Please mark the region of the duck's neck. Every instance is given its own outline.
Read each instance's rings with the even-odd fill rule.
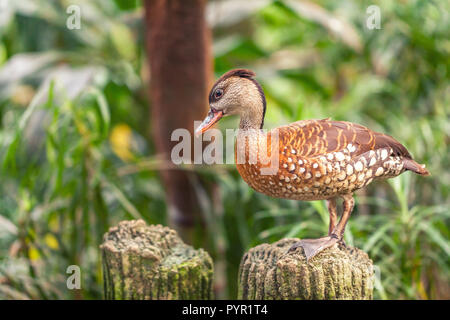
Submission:
[[[264,120],[266,108],[266,101],[264,93],[259,83],[256,80],[252,79],[251,80],[258,90],[252,90],[250,99],[247,100],[249,103],[240,109],[245,111],[241,115],[239,129],[245,130],[254,129],[262,129],[264,124]]]
[[[258,129],[262,129],[264,120],[262,110],[258,110],[259,112],[248,113],[241,115],[240,123],[239,125],[239,129],[243,130]]]

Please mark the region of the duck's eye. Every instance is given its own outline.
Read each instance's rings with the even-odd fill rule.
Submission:
[[[214,96],[216,100],[217,99],[221,98],[223,94],[223,90],[222,89],[218,89],[214,92]]]

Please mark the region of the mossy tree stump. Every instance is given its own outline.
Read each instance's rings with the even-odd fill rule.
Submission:
[[[121,221],[117,226],[112,228],[105,234],[103,243],[100,247],[102,251],[102,257],[105,299],[212,299],[213,262],[209,255],[203,249],[195,250],[190,246],[184,244],[175,231],[160,225],[147,225],[143,220]]]
[[[239,290],[238,295],[239,299],[360,299],[372,299],[373,289],[373,265],[367,254],[356,248],[346,248],[342,245],[336,245],[323,251],[307,262],[302,248],[297,248],[295,252],[287,253],[292,244],[300,239],[281,239],[273,244],[263,244],[249,250],[242,259],[239,271]]]

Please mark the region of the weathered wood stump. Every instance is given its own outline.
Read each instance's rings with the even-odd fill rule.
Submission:
[[[102,251],[103,265],[104,293],[106,299],[191,299],[212,299],[213,263],[211,257],[202,249],[195,250],[190,246],[184,244],[175,231],[169,228],[158,225],[147,225],[143,220],[121,221],[117,226],[112,228],[105,234],[103,243],[100,247]]]
[[[356,248],[346,248],[342,245],[336,245],[321,252],[307,263],[302,247],[287,255],[288,248],[299,239],[281,239],[273,244],[263,244],[249,250],[242,259],[239,272],[239,286],[238,299],[245,299],[372,299],[373,289],[373,265],[366,253]]]

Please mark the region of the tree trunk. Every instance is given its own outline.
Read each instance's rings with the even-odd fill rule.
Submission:
[[[125,299],[153,300],[160,299],[212,299],[213,263],[209,255],[203,249],[195,250],[190,246],[184,244],[175,231],[160,225],[153,225],[147,226],[143,220],[121,221],[117,226],[112,228],[105,234],[103,243],[100,247],[102,251],[102,259],[105,298],[114,300]]]
[[[238,295],[239,299],[299,299],[303,300],[318,299],[372,299],[373,291],[373,265],[367,254],[356,248],[346,248],[339,244],[325,250],[314,257],[307,264],[303,249],[299,248],[292,253],[287,254],[287,250],[299,239],[283,239],[273,244],[263,244],[249,250],[242,259],[239,272],[239,290]]]
[[[212,61],[210,51],[210,33],[205,18],[205,0],[180,1],[164,0],[145,0],[145,20],[147,35],[147,51],[150,68],[150,92],[152,104],[151,121],[156,151],[164,156],[165,161],[170,161],[170,154],[173,146],[179,142],[171,142],[171,134],[175,129],[184,128],[190,131],[193,139],[194,120],[200,120],[205,116],[207,109],[207,98],[212,72]],[[174,227],[185,241],[192,243],[194,226],[199,217],[199,206],[189,174],[180,170],[166,170],[161,173],[166,192],[170,226]]]

